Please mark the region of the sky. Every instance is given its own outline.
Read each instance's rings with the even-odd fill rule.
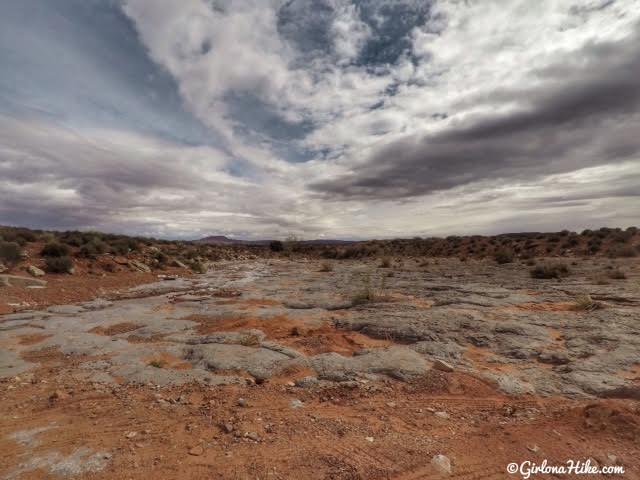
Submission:
[[[197,238],[212,234],[251,239],[288,237],[358,239],[559,230],[640,225],[640,4],[633,0],[268,0],[0,0],[0,224],[47,229],[85,229],[169,238]]]

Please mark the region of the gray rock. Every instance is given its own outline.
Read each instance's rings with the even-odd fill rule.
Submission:
[[[563,352],[543,352],[538,355],[538,360],[543,363],[555,365],[562,365],[569,364],[570,360],[567,354]]]
[[[147,265],[139,261],[135,260],[129,260],[128,264],[132,269],[143,273],[147,273],[151,272],[151,268]]]
[[[354,380],[359,374],[368,373],[382,374],[406,381],[412,378],[424,374],[429,370],[424,358],[414,351],[405,347],[391,347],[384,349],[376,349],[364,354],[352,357],[344,357],[336,353],[330,353],[318,355],[310,359],[311,366],[318,372],[319,378],[337,381]]]
[[[451,475],[452,471],[450,459],[447,456],[440,454],[433,456],[431,460],[431,464],[438,473],[446,475]]]
[[[268,349],[239,345],[218,344],[195,345],[186,351],[185,357],[197,366],[213,371],[222,370],[246,371],[255,378],[263,380],[278,374],[290,367],[297,365],[304,365],[304,359],[293,359],[286,355]]]
[[[317,377],[308,376],[303,378],[295,380],[295,386],[302,388],[307,388],[312,387],[318,385],[320,381]]]
[[[85,311],[84,307],[77,305],[58,305],[56,306],[52,306],[47,309],[48,312],[57,314],[68,315],[75,315]]]
[[[290,408],[295,409],[301,408],[305,405],[304,404],[301,400],[297,399],[292,399],[290,402]]]
[[[450,365],[442,360],[436,359],[433,364],[433,368],[444,372],[453,372],[454,368]]]
[[[28,277],[18,276],[14,275],[2,274],[0,277],[0,286],[15,287],[27,287],[36,286],[43,287],[47,285],[47,282],[43,280],[38,280],[34,278]]]
[[[456,343],[447,341],[422,341],[410,345],[410,348],[420,353],[436,358],[454,361],[459,360],[462,356],[463,348]]]
[[[12,351],[0,348],[0,379],[13,377],[36,366],[36,364],[32,364],[24,361],[21,357]]]
[[[45,274],[45,272],[41,269],[30,264],[27,268],[27,272],[34,277],[38,277],[46,275]]]

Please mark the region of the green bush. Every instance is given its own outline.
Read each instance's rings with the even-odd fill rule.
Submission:
[[[71,258],[67,256],[57,257],[51,256],[47,256],[45,262],[47,272],[54,273],[71,273],[73,269],[73,262]]]
[[[19,244],[16,242],[0,241],[0,260],[9,263],[15,263],[19,261],[22,254],[22,250]]]
[[[64,257],[69,255],[70,251],[68,246],[57,242],[50,242],[45,245],[41,251],[41,255],[45,257]]]

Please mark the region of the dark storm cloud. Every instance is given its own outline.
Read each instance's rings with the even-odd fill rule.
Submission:
[[[506,91],[497,89],[477,102],[489,104],[516,100],[522,107],[510,114],[475,117],[436,134],[420,138],[415,136],[397,141],[377,150],[349,175],[312,186],[316,191],[348,198],[401,198],[421,195],[478,181],[502,178],[524,179],[546,174],[570,171],[585,167],[627,160],[640,153],[640,35],[638,27],[635,35],[620,42],[588,45],[562,64],[532,73],[542,80],[543,87],[526,91]]]

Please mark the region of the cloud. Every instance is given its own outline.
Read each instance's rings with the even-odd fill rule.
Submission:
[[[640,129],[640,62],[640,26],[636,26],[634,34],[621,40],[610,42],[590,43],[570,55],[569,60],[530,72],[538,84],[529,87],[501,88],[483,93],[482,102],[472,101],[473,106],[483,102],[496,109],[496,113],[471,114],[437,132],[427,135],[410,135],[377,148],[346,175],[312,185],[317,191],[344,197],[367,198],[397,198],[418,196],[482,180],[495,179],[519,179],[575,170],[584,167],[638,159],[640,147],[636,132]],[[509,103],[517,105],[502,114],[500,106]]]
[[[0,60],[9,67],[0,72],[0,222],[44,227],[87,228],[185,238],[218,232],[252,238],[297,235],[353,238],[489,232],[520,229],[577,228],[632,222],[639,167],[639,12],[633,0],[541,0],[534,6],[526,0],[182,0],[61,0],[55,9],[45,0],[28,0],[0,6]],[[28,24],[28,11],[37,13]]]

